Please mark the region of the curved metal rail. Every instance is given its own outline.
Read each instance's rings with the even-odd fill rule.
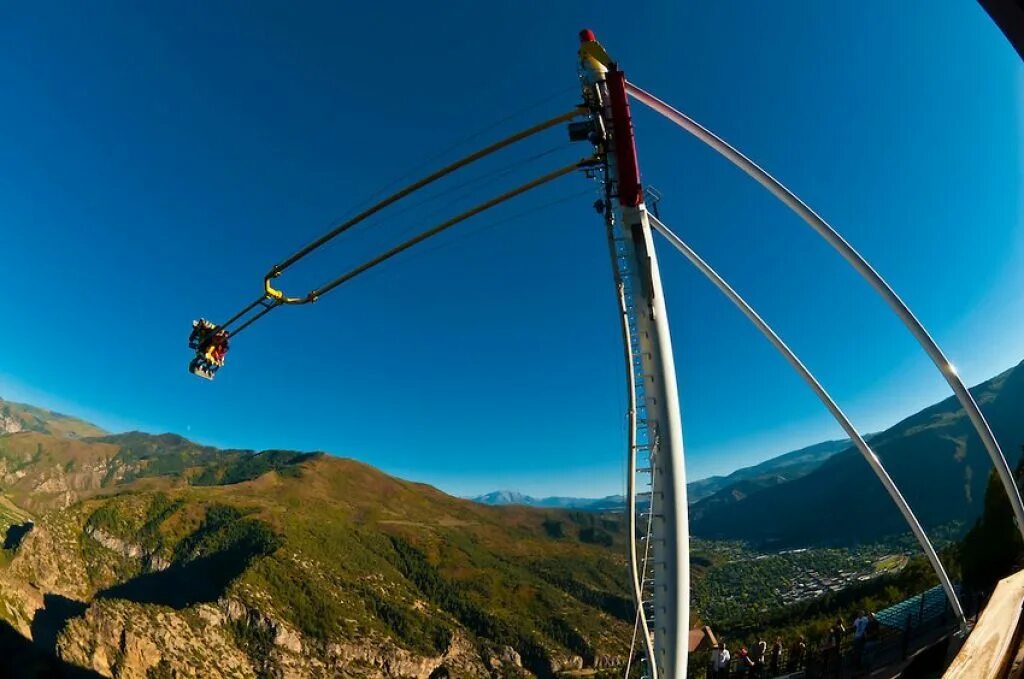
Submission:
[[[585,109],[578,107],[532,126],[482,148],[410,184],[370,206],[317,239],[272,268],[264,277],[264,293],[215,329],[226,330],[232,337],[279,306],[312,303],[320,296],[344,281],[336,279],[302,297],[289,297],[272,285],[271,281],[280,275],[283,271],[337,236],[396,202],[452,173],[513,144],[586,113]],[[259,312],[245,320],[238,328],[230,327],[244,318],[257,307],[263,307]]]
[[[868,464],[889,495],[918,541],[940,582],[952,608],[963,630],[967,630],[967,623],[962,607],[951,582],[934,548],[917,518],[877,456],[835,401],[791,349],[749,304],[709,265],[688,245],[654,215],[648,215],[652,226],[678,250],[742,312],[772,344],[815,393],[849,437]]]
[[[763,186],[798,215],[843,256],[888,304],[926,352],[955,394],[980,437],[999,476],[1013,510],[1018,529],[1024,538],[1024,504],[1010,468],[988,423],[969,390],[932,337],[903,301],[874,268],[837,232],[805,203],[777,180],[731,145],[683,113],[632,83],[627,83],[627,91],[636,99],[673,122],[726,158]]]
[[[463,212],[407,240],[351,270],[324,286],[310,293],[310,301],[314,301],[335,288],[423,241],[500,204],[547,183],[571,173],[578,169],[590,166],[596,162],[593,158],[585,158],[571,164],[550,172]],[[288,303],[276,297],[265,296],[256,300],[217,329],[228,329],[230,337],[235,337],[243,330],[274,309]],[[230,329],[231,325],[257,306],[262,304],[264,308],[235,329]]]
[[[610,255],[617,288],[627,388],[627,500],[628,564],[636,615],[625,675],[628,679],[633,656],[633,650],[638,629],[642,637],[648,670],[647,679],[658,679],[653,638],[645,610],[644,585],[652,533],[652,519],[654,512],[654,494],[651,494],[647,513],[648,519],[644,537],[644,555],[641,561],[637,548],[637,501],[636,478],[638,473],[637,454],[640,444],[639,411],[647,408],[638,393],[637,357],[634,336],[634,327],[630,317],[630,304],[627,294],[627,282],[619,266],[614,217],[610,209],[605,212]],[[653,476],[654,465],[649,460],[647,468]],[[649,456],[654,451],[648,447]]]
[[[309,293],[304,297],[288,297],[271,286],[270,281],[278,276],[286,269],[329,241],[390,205],[424,187],[466,166],[513,144],[557,125],[568,121],[584,112],[582,109],[576,108],[570,111],[537,124],[492,144],[448,165],[386,197],[330,231],[298,251],[279,264],[275,265],[265,276],[264,283],[266,294],[285,304],[301,304],[312,303],[325,292],[341,283],[339,278]]]

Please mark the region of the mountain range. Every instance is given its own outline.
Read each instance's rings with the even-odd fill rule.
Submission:
[[[77,418],[30,405],[10,402],[0,398],[0,434],[7,434],[25,431],[43,433],[71,439],[103,435],[107,432],[94,425]]]
[[[883,539],[907,532],[906,524],[850,440],[832,440],[799,449],[723,476],[716,476],[688,483],[689,514],[693,536],[714,539],[744,540],[765,548],[824,545],[842,545]],[[953,534],[967,530],[980,513],[986,480],[993,465],[957,399],[950,397],[866,438],[898,485],[926,529],[940,529]],[[971,389],[1012,465],[1017,464],[1024,441],[1024,362]],[[536,499],[509,491],[499,491],[474,499],[487,504],[545,505],[604,510],[621,508],[621,495],[601,499],[569,498]]]
[[[688,502],[693,504],[724,491],[731,492],[740,492],[761,486],[775,485],[779,483],[796,479],[811,473],[832,456],[848,448],[851,444],[848,439],[822,442],[777,456],[752,466],[741,468],[725,476],[713,476],[687,484]]]
[[[625,506],[625,497],[621,495],[613,495],[600,498],[587,498],[555,496],[542,498],[535,498],[515,491],[505,490],[500,490],[471,498],[474,502],[492,506],[518,505],[545,508],[556,508],[592,511],[621,511]]]
[[[848,439],[823,442],[777,456],[752,466],[741,468],[725,476],[714,476],[687,483],[688,501],[691,505],[713,496],[718,496],[717,503],[744,496],[757,489],[797,479],[810,473],[832,456],[851,446]],[[625,497],[621,495],[612,495],[601,498],[590,498],[557,496],[537,498],[512,490],[500,490],[470,498],[476,502],[492,506],[511,505],[572,509],[590,511],[621,511],[625,506]]]
[[[446,495],[431,486],[393,478],[365,464],[319,452],[222,450],[200,445],[176,435],[109,434],[76,419],[24,405],[2,402],[3,428],[0,445],[0,665],[23,669],[23,676],[212,677],[551,677],[567,671],[609,672],[624,665],[634,618],[625,577],[623,521],[613,515],[514,506],[490,507]]]
[[[635,618],[625,578],[625,528],[621,512],[579,511],[573,498],[534,499],[504,492],[473,501],[455,498],[424,484],[397,479],[358,461],[315,452],[227,450],[203,446],[175,434],[109,433],[77,418],[0,400],[0,656],[7,667],[27,668],[24,676],[225,677],[343,676],[348,677],[551,677],[568,674],[621,675]],[[741,539],[766,548],[875,541],[907,530],[859,453],[840,440],[802,449],[705,484],[707,495],[691,505],[691,533],[699,538]],[[950,397],[871,437],[871,444],[928,529],[956,523],[966,528],[980,512],[991,463],[958,403]],[[1012,463],[1017,463],[1024,438],[1024,369],[1023,363],[972,389]],[[527,507],[528,502],[550,502],[554,507]],[[622,503],[616,496],[592,502]]]
[[[729,500],[716,495],[706,498],[691,507],[691,532],[698,537],[747,540],[763,546],[801,546],[871,541],[907,531],[903,519],[856,449],[848,446],[802,477],[750,489]],[[952,396],[905,419],[871,438],[870,443],[927,530],[956,524],[965,530],[981,512],[986,482],[993,465],[959,402]],[[971,389],[1012,467],[1018,463],[1024,441],[1024,362]]]

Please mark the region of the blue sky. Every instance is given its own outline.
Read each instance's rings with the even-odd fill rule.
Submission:
[[[462,495],[508,487],[535,494],[603,495],[623,489],[624,399],[615,303],[600,219],[589,209],[596,188],[576,175],[446,234],[305,308],[280,310],[237,339],[225,369],[212,385],[186,374],[188,323],[199,314],[222,319],[256,295],[265,270],[380,192],[500,136],[567,109],[576,102],[576,31],[590,26],[633,79],[729,139],[805,198],[868,257],[913,307],[972,384],[1024,359],[1024,220],[1022,162],[1024,68],[976,3],[844,3],[641,3],[624,12],[609,3],[304,3],[301,10],[274,3],[55,3],[2,9],[0,83],[0,249],[3,259],[0,395],[74,412],[113,430],[176,431],[217,446],[331,450]],[[661,215],[760,308],[864,430],[880,429],[947,394],[945,384],[883,304],[807,227],[725,162],[648,111],[635,110],[644,180],[665,193]],[[840,433],[817,401],[721,296],[666,247],[661,253],[679,375],[689,475],[702,478]],[[352,232],[281,279],[287,291],[304,292],[391,243],[580,154],[556,129]]]

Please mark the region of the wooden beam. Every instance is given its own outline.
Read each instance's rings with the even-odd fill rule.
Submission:
[[[1000,581],[973,630],[954,660],[943,676],[943,679],[1005,678],[1020,646],[1021,638],[1022,607],[1024,603],[1024,570]]]

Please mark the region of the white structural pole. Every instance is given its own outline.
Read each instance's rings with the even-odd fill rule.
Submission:
[[[709,265],[688,245],[655,216],[651,215],[650,220],[653,227],[660,233],[724,294],[729,298],[771,343],[815,393],[849,437],[871,468],[903,516],[929,560],[944,590],[962,630],[966,630],[967,623],[962,607],[950,580],[933,546],[915,515],[877,456],[831,396],[790,348],[755,310]]]
[[[804,202],[763,169],[725,141],[692,119],[660,99],[631,83],[626,84],[630,95],[670,120],[712,148],[757,181],[804,220],[852,265],[860,274],[890,306],[926,352],[954,392],[979,435],[999,476],[1012,507],[1018,529],[1024,538],[1024,504],[1012,473],[988,423],[970,392],[951,363],[921,323],[891,287],[863,257],[847,241]]]
[[[657,674],[662,679],[684,679],[687,675],[690,583],[688,514],[681,416],[671,340],[662,284],[647,211],[642,204],[637,209],[622,209],[622,219],[627,231],[635,234],[636,257],[641,281],[640,290],[634,292],[647,404],[649,439],[652,443],[652,528],[649,540],[653,541],[653,641]]]
[[[614,251],[617,278],[627,278],[631,287],[627,306],[638,355],[636,380],[642,380],[646,421],[642,423],[649,448],[652,479],[649,545],[653,590],[650,626],[654,656],[645,674],[652,679],[684,679],[687,675],[689,615],[689,538],[682,428],[671,338],[658,264],[648,213],[643,201],[625,78],[588,29],[581,32],[580,63],[584,102],[590,110],[594,125],[591,138],[601,158],[606,197],[603,208],[613,212],[611,240],[621,239],[621,250]],[[648,615],[644,601],[637,602],[642,615]]]
[[[628,554],[629,568],[634,600],[637,608],[626,673],[628,677],[633,655],[633,646],[639,630],[649,668],[654,668],[649,674],[656,679],[657,668],[650,627],[644,611],[643,582],[647,568],[647,556],[646,551],[651,535],[649,519],[644,543],[645,553],[642,559],[637,551],[637,492],[636,487],[638,438],[637,434],[638,406],[636,383],[637,376],[635,367],[638,357],[633,355],[633,342],[631,336],[630,310],[624,282],[620,280],[617,284],[627,383],[628,406],[627,411],[627,508]],[[613,233],[612,216],[608,212],[609,234]],[[613,259],[618,255],[613,248]],[[617,262],[613,261],[613,267],[617,267]]]

